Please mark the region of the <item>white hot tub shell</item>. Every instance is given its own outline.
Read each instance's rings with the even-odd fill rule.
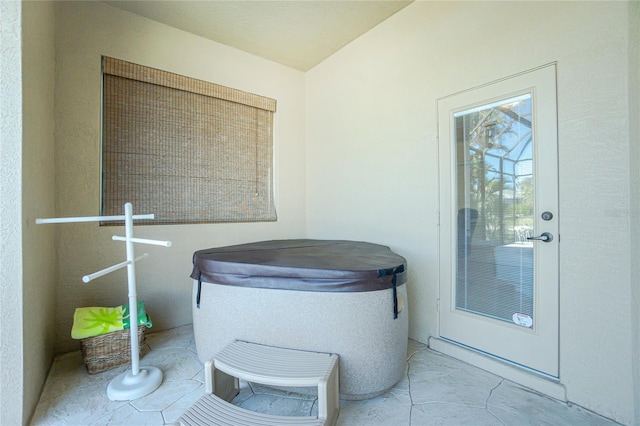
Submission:
[[[354,400],[371,398],[389,391],[405,374],[408,333],[408,318],[406,284],[406,260],[383,246],[363,242],[311,240],[279,240],[197,251],[194,255],[193,312],[194,335],[199,359],[204,362],[233,340],[243,340],[272,346],[338,354],[340,364],[340,398]]]

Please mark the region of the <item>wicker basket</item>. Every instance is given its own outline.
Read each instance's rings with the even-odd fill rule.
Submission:
[[[89,338],[81,339],[81,350],[86,367],[89,374],[95,374],[113,368],[131,361],[131,353],[130,330],[126,329],[121,331],[113,332]],[[138,333],[139,347],[141,352],[144,344],[144,326],[138,326]]]

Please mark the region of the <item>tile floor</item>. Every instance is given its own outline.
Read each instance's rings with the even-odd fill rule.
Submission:
[[[579,407],[562,403],[457,360],[430,350],[424,345],[410,340],[408,344],[407,373],[389,392],[377,398],[361,401],[342,401],[337,424],[346,426],[405,425],[413,426],[438,425],[611,425],[618,424]],[[174,425],[182,413],[204,393],[203,365],[197,358],[191,325],[166,331],[146,334],[146,351],[140,361],[141,366],[150,365],[160,368],[165,376],[161,386],[151,394],[133,401],[111,402],[106,395],[106,388],[111,379],[130,367],[125,366],[90,376],[84,366],[80,352],[64,354],[55,359],[32,421],[31,425]],[[317,407],[313,396],[284,392],[252,384],[244,384],[241,393],[234,399],[234,403],[251,410],[281,415],[307,415],[317,413]]]

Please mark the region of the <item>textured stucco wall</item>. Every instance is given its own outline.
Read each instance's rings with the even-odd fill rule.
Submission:
[[[278,103],[276,117],[276,199],[279,221],[271,223],[152,226],[138,226],[134,232],[138,237],[173,241],[172,248],[137,245],[137,253],[148,252],[150,257],[137,264],[138,298],[145,301],[154,323],[154,331],[191,323],[191,258],[195,250],[216,246],[260,240],[303,237],[305,214],[304,77],[303,73],[97,2],[62,2],[56,4],[56,71],[55,94],[56,124],[56,215],[61,216],[98,215],[100,200],[100,57],[105,55],[275,98]],[[95,223],[61,225],[57,226],[56,243],[58,258],[57,294],[56,351],[61,352],[77,349],[79,344],[69,338],[74,308],[81,306],[110,306],[127,303],[126,270],[122,270],[105,276],[87,285],[81,283],[82,276],[124,260],[124,244],[110,240],[112,235],[123,235],[121,227],[100,227]]]
[[[24,390],[22,376],[23,369],[22,306],[22,251],[21,172],[22,168],[21,155],[22,128],[21,67],[21,3],[16,1],[1,1],[0,6],[0,21],[2,25],[0,32],[0,121],[0,307],[0,387],[0,425],[23,425],[23,404],[22,395]]]
[[[630,184],[630,190],[631,208],[629,213],[630,223],[630,234],[632,243],[630,253],[632,294],[630,301],[633,314],[632,319],[633,335],[634,383],[635,407],[635,423],[640,425],[640,261],[640,201],[640,69],[640,2],[635,2],[629,2],[629,23],[630,27],[629,46],[629,115],[630,153],[629,158],[631,175]]]
[[[595,2],[559,5],[556,20],[564,22],[565,30],[557,32],[559,63],[558,101],[559,105],[560,209],[561,240],[560,251],[560,351],[561,381],[565,384],[569,400],[627,424],[633,424],[633,408],[639,399],[633,393],[632,371],[634,361],[632,347],[633,340],[630,271],[630,182],[628,110],[629,71],[628,56],[628,8],[626,3]]]
[[[628,118],[629,63],[628,4],[623,2],[415,2],[344,48],[307,73],[307,227],[309,238],[337,237],[367,240],[386,244],[409,260],[410,336],[423,342],[437,334],[438,262],[437,203],[438,188],[436,99],[557,60],[558,66],[560,201],[560,379],[569,400],[627,424],[634,422],[633,365],[634,318],[638,315],[629,303],[635,283],[631,283],[629,205],[630,152]]]
[[[35,225],[35,217],[51,217],[55,215],[54,161],[54,83],[55,61],[54,38],[54,3],[49,1],[27,1],[22,3],[22,96],[23,102],[22,167],[23,253],[23,303],[25,315],[23,319],[24,363],[24,398],[25,416],[28,417],[36,405],[53,358],[56,278],[54,237],[56,225]]]

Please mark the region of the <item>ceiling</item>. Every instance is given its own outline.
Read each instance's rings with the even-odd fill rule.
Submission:
[[[247,1],[243,0],[213,1],[192,0],[174,1],[140,0],[126,1],[103,1],[112,6],[247,52],[302,71],[307,71],[341,48],[412,2],[414,0],[296,0],[269,0]]]

